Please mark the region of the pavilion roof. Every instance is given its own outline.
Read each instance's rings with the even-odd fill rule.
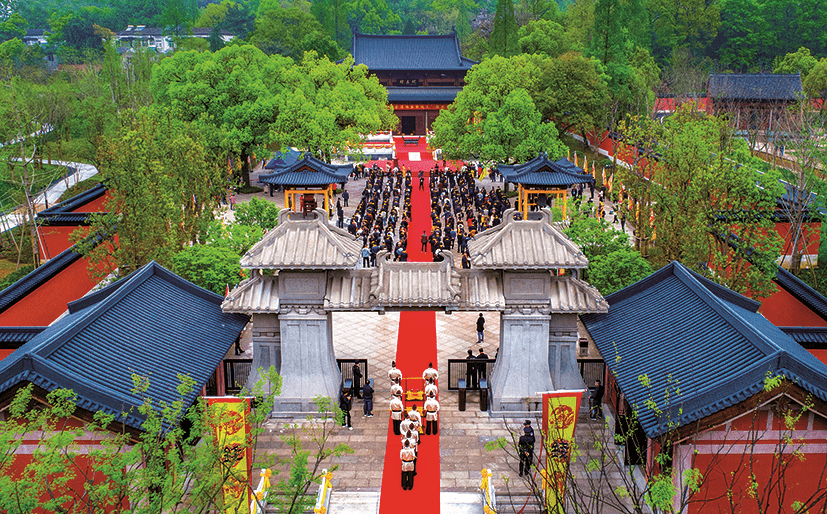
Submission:
[[[515,220],[517,211],[511,209],[504,212],[503,223],[477,234],[474,239],[469,242],[468,247],[473,268],[484,269],[527,270],[567,268],[584,268],[588,266],[588,261],[578,246],[566,237],[551,221],[551,213],[547,209],[541,210],[543,216],[538,220]]]
[[[278,226],[271,230],[241,258],[241,267],[249,269],[295,269],[302,270],[351,268],[357,265],[362,247],[361,241],[347,232],[329,224],[327,215],[323,209],[317,209],[305,219],[301,213],[293,212],[287,209],[281,209]]]
[[[536,186],[550,188],[568,188],[575,184],[594,182],[594,178],[565,158],[553,162],[542,152],[539,156],[523,164],[509,165],[500,164],[496,167],[504,176],[505,181],[530,186]]]
[[[130,391],[133,387],[132,372],[148,377],[150,385],[147,394],[157,405],[163,402],[170,404],[181,399],[176,387],[180,384],[178,374],[190,375],[196,386],[182,398],[186,406],[192,404],[248,321],[247,315],[221,313],[222,297],[199,287],[170,272],[153,261],[111,286],[69,304],[69,313],[41,332],[0,362],[0,391],[6,391],[24,383],[31,383],[47,391],[62,388],[71,389],[78,395],[77,406],[91,412],[102,411],[113,415],[128,426],[140,429],[143,418],[137,410],[143,399]]]
[[[324,186],[335,183],[345,182],[352,171],[354,165],[350,164],[338,165],[325,163],[306,152],[304,157],[273,172],[259,177],[259,181],[263,183],[286,186]]]
[[[364,64],[373,72],[380,70],[468,70],[477,62],[462,56],[456,31],[443,35],[380,35],[364,34],[354,31],[352,41],[352,53],[356,64]]]
[[[610,306],[608,314],[584,314],[581,318],[628,402],[639,407],[638,418],[647,436],[651,438],[704,418],[741,402],[762,391],[768,373],[785,377],[821,400],[827,400],[827,367],[756,311],[760,304],[696,274],[678,262],[673,262],[646,278],[607,297]],[[643,405],[653,399],[662,415]]]

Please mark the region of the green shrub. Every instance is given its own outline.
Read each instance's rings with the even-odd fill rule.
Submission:
[[[4,290],[34,270],[34,265],[25,265],[12,272],[2,279],[0,279],[0,291]]]

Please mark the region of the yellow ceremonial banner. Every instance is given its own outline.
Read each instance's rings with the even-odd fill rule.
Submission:
[[[569,390],[567,391],[556,391],[543,394],[543,425],[542,429],[544,450],[546,454],[546,463],[543,475],[548,512],[552,514],[565,514],[565,494],[568,468],[574,445],[574,436],[583,390]]]
[[[489,175],[489,171],[488,167],[485,167],[480,174],[479,180],[483,180],[484,179]]]
[[[252,454],[249,442],[250,436],[250,403],[248,398],[226,397],[207,397],[211,420],[214,426],[216,441],[221,453],[221,464],[229,470],[229,475],[223,487],[224,513],[234,513],[249,512],[250,498],[250,488],[249,483],[251,474]]]

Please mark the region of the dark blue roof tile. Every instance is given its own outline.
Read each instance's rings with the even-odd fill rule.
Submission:
[[[337,183],[345,182],[353,169],[353,164],[338,165],[328,164],[306,153],[303,158],[288,166],[278,169],[272,173],[260,176],[259,181],[263,183],[286,186],[322,186]]]
[[[131,393],[132,372],[149,377],[150,385],[147,395],[156,402],[177,402],[178,373],[188,375],[195,381],[195,388],[183,398],[186,406],[192,403],[249,320],[249,316],[223,313],[220,307],[223,298],[190,283],[153,262],[89,298],[75,303],[73,310],[0,362],[0,392],[23,382],[33,382],[47,390],[63,387],[73,389],[80,399],[79,405],[90,411],[101,410],[116,414],[140,404],[140,398]],[[139,429],[142,418],[134,411],[124,422]]]
[[[629,403],[638,409],[641,425],[650,438],[668,432],[670,423],[681,426],[738,403],[761,390],[767,372],[782,374],[822,399],[827,399],[827,367],[757,312],[757,303],[707,280],[675,262],[644,279],[606,298],[610,305],[608,314],[587,314],[581,318]],[[653,399],[664,414],[658,415],[645,404]],[[672,395],[668,401],[664,395],[668,389]],[[648,388],[644,383],[643,376],[649,380]]]
[[[500,164],[497,168],[503,174],[505,181],[530,186],[553,187],[566,188],[576,184],[595,182],[594,178],[565,158],[554,161],[548,159],[542,152],[539,156],[523,164],[509,165]]]
[[[352,52],[356,64],[365,64],[371,71],[384,70],[468,70],[478,62],[465,58],[461,55],[458,38],[456,32],[445,35],[373,35],[354,32],[352,42]]]

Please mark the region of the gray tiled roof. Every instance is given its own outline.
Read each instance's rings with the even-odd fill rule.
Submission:
[[[353,169],[353,164],[336,165],[326,163],[306,153],[304,157],[284,167],[278,168],[273,172],[259,177],[260,182],[277,185],[290,186],[322,186],[337,183],[345,182]]]
[[[243,281],[233,289],[223,302],[221,307],[224,312],[237,313],[278,313],[280,306],[278,276],[263,276],[254,272],[254,277]]]
[[[32,339],[48,327],[27,327],[0,327],[0,347],[18,347]]]
[[[338,272],[331,272],[328,276],[328,281],[324,304],[325,309],[334,310],[362,310],[371,308],[371,276],[374,268],[368,269],[349,270]]]
[[[499,273],[491,273],[478,270],[461,270],[460,275],[462,310],[475,310],[498,309],[504,308],[506,303],[503,290],[502,275]]]
[[[248,322],[248,316],[221,313],[221,297],[194,285],[152,262],[97,295],[70,304],[70,312],[0,362],[0,391],[6,391],[20,384],[32,383],[48,391],[58,388],[72,389],[78,396],[78,406],[91,412],[100,411],[115,415],[116,419],[134,428],[140,428],[142,419],[136,408],[143,400],[132,392],[131,372],[149,377],[150,385],[147,394],[158,405],[161,401],[169,404],[180,399],[176,389],[179,384],[178,373],[188,375],[195,381],[195,388],[182,398],[186,406],[191,404]]]
[[[552,313],[604,313],[608,311],[608,304],[596,288],[583,281],[570,276],[551,276],[550,309]]]
[[[478,62],[462,57],[456,32],[445,35],[371,35],[354,32],[352,42],[352,52],[356,64],[365,64],[371,71],[384,70],[467,70]]]
[[[544,208],[542,220],[526,220],[518,221],[513,218],[518,212],[512,209],[505,212],[503,223],[478,234],[468,245],[473,267],[484,269],[517,269],[586,268],[589,262],[578,247],[571,241],[551,222],[550,211]]]
[[[742,100],[774,100],[793,101],[801,98],[803,90],[800,74],[746,74],[712,73],[709,80],[709,96],[715,99]]]
[[[303,270],[318,269],[337,269],[355,267],[360,258],[362,246],[361,241],[347,232],[330,225],[326,214],[323,209],[318,209],[303,219],[301,213],[295,213],[283,208],[279,214],[279,225],[270,231],[241,258],[241,267],[251,269],[299,269]]]
[[[670,423],[680,426],[696,421],[734,405],[761,391],[768,372],[782,375],[822,400],[827,400],[827,367],[757,312],[759,303],[735,293],[696,274],[677,262],[673,262],[650,276],[607,297],[610,307],[608,314],[585,314],[581,318],[630,405],[637,406],[641,425],[649,438],[668,432]],[[659,415],[644,406],[649,399],[655,400],[663,414]],[[648,388],[640,377],[648,377]],[[673,393],[667,403],[666,391]]]
[[[508,165],[501,164],[496,167],[503,175],[505,181],[530,186],[540,186],[562,188],[567,188],[575,184],[589,183],[594,182],[594,178],[565,158],[553,162],[542,154],[524,164]]]
[[[418,263],[414,266],[409,263],[401,263],[381,260],[376,271],[372,273],[370,294],[371,300],[380,307],[447,307],[459,302],[460,296],[460,281],[459,274],[453,266],[450,257],[442,262],[426,263]]]
[[[445,103],[452,103],[462,88],[458,87],[388,87],[388,103],[412,102]]]

